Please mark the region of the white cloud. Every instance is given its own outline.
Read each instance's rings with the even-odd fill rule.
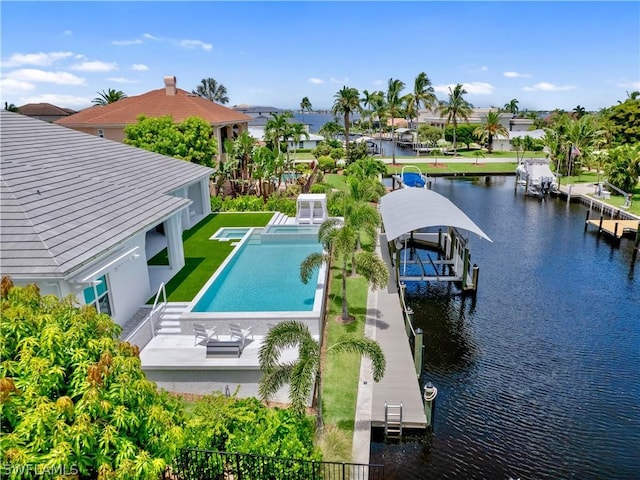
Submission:
[[[489,69],[488,67],[483,65],[483,66],[480,67],[480,70],[483,71],[488,71]]]
[[[373,84],[377,86],[385,85],[385,81],[383,80],[376,80],[372,82],[374,83]]]
[[[126,77],[109,77],[106,79],[115,83],[119,83],[130,84],[139,83],[138,81],[125,78]]]
[[[503,72],[503,76],[507,77],[508,78],[528,78],[532,75],[526,73],[522,73],[511,71],[506,71],[508,72]]]
[[[324,80],[317,78],[316,78],[313,77],[308,79],[308,82],[314,84],[321,84],[325,83]]]
[[[73,56],[73,52],[50,52],[48,53],[41,52],[37,53],[33,53],[27,54],[15,53],[7,60],[2,62],[2,67],[13,67],[25,65],[44,66],[49,66],[60,60]]]
[[[113,62],[90,61],[86,61],[74,65],[70,67],[72,70],[90,72],[107,72],[119,69],[117,63]]]
[[[556,91],[565,91],[572,90],[577,87],[569,85],[561,86],[556,85],[546,82],[541,82],[531,86],[526,86],[521,89],[524,91],[547,91],[551,92]]]
[[[471,82],[467,83],[463,83],[463,87],[467,92],[468,94],[485,95],[494,93],[495,87],[488,83],[484,82]],[[448,95],[449,93],[449,89],[454,90],[456,84],[450,84],[446,85],[438,85],[434,86],[434,91],[440,93]]]
[[[193,40],[185,39],[179,41],[179,45],[186,48],[193,49],[197,48],[201,48],[206,51],[209,51],[213,49],[213,45],[203,42],[199,40]]]
[[[147,65],[143,64],[133,64],[131,67],[132,70],[139,71],[148,71],[149,69],[149,67]]]
[[[84,108],[90,106],[92,99],[70,95],[52,94],[45,94],[31,97],[23,97],[21,103],[21,104],[34,103],[49,103],[61,107],[77,109]]]
[[[35,69],[20,69],[11,72],[5,75],[5,78],[17,81],[51,83],[62,85],[85,85],[85,79],[66,72],[52,72]]]
[[[135,40],[114,40],[111,42],[113,45],[122,46],[134,45],[138,44],[142,44],[142,40],[138,39],[133,39]]]
[[[349,79],[350,78],[346,77],[343,79],[337,79],[332,77],[329,81],[333,84],[339,84],[346,85],[349,81]]]
[[[161,39],[160,37],[156,37],[148,33],[144,33],[143,35],[142,33],[143,38],[147,38],[145,39],[160,41]]]
[[[70,36],[74,33],[70,30],[65,30],[63,33],[63,35],[68,36]]]
[[[26,92],[33,90],[36,86],[34,84],[24,81],[8,78],[0,79],[0,90],[5,94],[14,94]]]
[[[618,84],[618,87],[623,88],[628,88],[633,89],[640,90],[640,81],[636,82],[634,82],[622,83]]]

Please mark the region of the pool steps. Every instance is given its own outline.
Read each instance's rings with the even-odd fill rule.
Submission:
[[[181,335],[180,321],[180,317],[187,309],[190,303],[186,302],[171,302],[167,304],[166,309],[159,322],[158,329],[156,330],[156,334],[161,335]]]

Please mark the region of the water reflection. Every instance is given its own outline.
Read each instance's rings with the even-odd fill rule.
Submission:
[[[515,193],[512,177],[466,180],[437,179],[432,188],[449,198],[492,238],[493,243],[471,238],[471,253],[480,267],[479,291],[474,301],[443,285],[407,286],[416,324],[425,331],[424,381],[431,381],[439,388],[433,434],[420,443],[400,445],[373,444],[371,462],[385,462],[386,479],[477,479],[638,478],[640,461],[640,374],[640,286],[631,263],[634,242],[626,239],[619,244],[584,228],[586,207],[553,198],[542,201]]]

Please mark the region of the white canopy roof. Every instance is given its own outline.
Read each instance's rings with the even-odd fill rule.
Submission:
[[[418,188],[403,188],[391,192],[383,196],[380,201],[380,209],[387,239],[391,241],[406,233],[426,227],[439,226],[449,226],[470,231],[487,240],[492,241],[471,219],[447,198],[431,190]]]

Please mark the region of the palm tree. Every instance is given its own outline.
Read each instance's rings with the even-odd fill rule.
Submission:
[[[348,310],[346,282],[348,271],[348,260],[358,244],[359,234],[358,228],[345,217],[344,221],[337,218],[331,218],[322,223],[319,229],[318,237],[324,248],[324,253],[313,253],[304,259],[300,268],[301,279],[305,284],[310,278],[312,273],[324,263],[328,264],[333,260],[341,259],[342,279],[342,311],[341,318],[343,322],[350,322]],[[383,260],[375,253],[362,250],[356,253],[356,271],[365,277],[372,288],[382,288],[388,281],[388,272],[387,267]]]
[[[511,113],[515,116],[518,112],[519,111],[518,102],[519,104],[518,99],[514,98],[504,105],[504,110]]]
[[[361,113],[363,116],[368,116],[369,120],[369,130],[373,129],[372,128],[372,114],[376,112],[374,108],[379,99],[383,97],[382,92],[378,91],[374,91],[370,93],[368,90],[363,90],[362,94],[361,103]]]
[[[281,142],[287,138],[290,127],[288,120],[289,118],[293,118],[293,114],[289,111],[285,111],[283,114],[271,113],[272,118],[267,121],[265,127],[265,140],[272,145],[279,155],[282,151],[281,146]]]
[[[213,78],[209,77],[201,80],[201,82],[192,93],[193,94],[224,105],[228,103],[229,99],[227,95],[227,90],[224,85],[220,84]]]
[[[334,102],[332,111],[335,116],[340,114],[344,116],[345,140],[345,147],[346,157],[349,158],[349,149],[350,139],[349,135],[350,121],[350,115],[358,110],[360,103],[359,92],[356,88],[343,86],[344,87],[334,95]]]
[[[415,78],[413,92],[407,96],[407,108],[415,112],[416,124],[416,131],[419,131],[419,111],[421,106],[430,108],[434,106],[437,101],[431,81],[425,72],[422,72]]]
[[[323,423],[322,412],[322,375],[321,346],[303,322],[288,320],[279,323],[269,331],[259,351],[259,361],[263,376],[259,383],[259,396],[266,401],[288,382],[290,407],[293,412],[299,415],[304,415],[307,399],[311,396],[314,383],[317,394],[317,433],[321,431]],[[386,367],[386,362],[383,351],[377,342],[369,338],[357,338],[345,335],[326,348],[326,354],[334,354],[344,352],[354,352],[370,359],[372,364],[374,381],[378,382],[383,377]],[[284,349],[298,346],[298,355],[296,361],[283,363],[279,360]]]
[[[301,111],[304,112],[306,111],[311,112],[312,110],[312,105],[308,97],[305,96],[301,101],[300,104]]]
[[[4,106],[4,110],[6,111],[18,113],[19,111],[18,107],[14,104],[13,103],[9,104],[5,100]]]
[[[377,94],[372,98],[373,104],[373,112],[376,116],[378,120],[379,126],[379,152],[382,153],[382,137],[383,125],[387,118],[388,118],[389,112],[388,106],[386,102],[384,93],[380,91],[375,93]]]
[[[509,138],[509,132],[500,122],[500,115],[498,111],[490,110],[488,113],[484,123],[476,128],[473,133],[482,141],[486,141],[488,153],[492,153],[493,144],[493,140],[496,135],[501,135]]]
[[[290,128],[288,134],[290,138],[292,138],[294,146],[294,158],[295,160],[297,150],[297,146],[302,138],[310,139],[309,134],[306,130],[304,125],[300,123],[295,123],[290,125]]]
[[[575,114],[577,119],[579,119],[583,117],[586,113],[586,108],[580,105],[577,105],[573,110],[573,111]]]
[[[319,133],[324,137],[326,141],[330,139],[335,139],[336,135],[343,133],[343,128],[335,121],[331,121],[326,123],[320,128]]]
[[[404,82],[397,79],[390,78],[388,82],[388,88],[386,94],[386,102],[388,107],[388,111],[392,121],[392,161],[394,165],[396,164],[395,151],[396,142],[395,135],[395,119],[399,114],[400,109],[404,100],[405,99],[399,95],[405,86]]]
[[[464,89],[462,84],[457,84],[453,90],[449,86],[449,95],[448,100],[439,106],[440,116],[447,116],[446,125],[453,124],[453,140],[454,156],[457,156],[456,141],[456,131],[458,118],[464,119],[466,122],[471,113],[471,105],[462,97],[468,92]]]
[[[106,91],[98,92],[99,97],[93,98],[92,103],[99,105],[105,105],[109,104],[114,103],[128,96],[125,93],[119,90],[111,89],[111,88]]]

